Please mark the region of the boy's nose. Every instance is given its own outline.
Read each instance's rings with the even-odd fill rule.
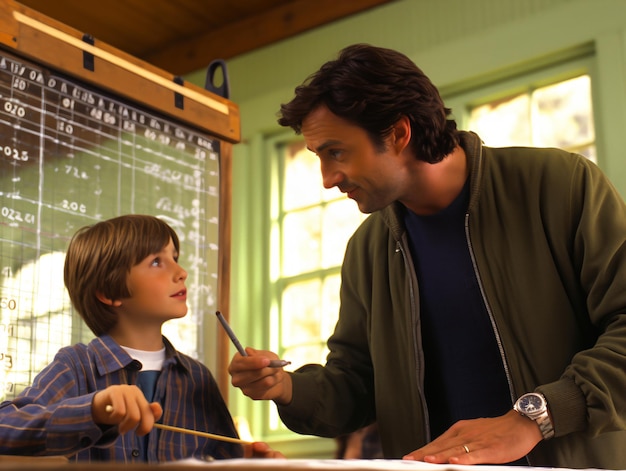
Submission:
[[[176,278],[179,279],[186,280],[188,276],[188,274],[184,268],[180,267],[179,266],[179,270],[176,274]]]

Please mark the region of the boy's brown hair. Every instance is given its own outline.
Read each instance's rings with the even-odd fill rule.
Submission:
[[[168,243],[171,238],[177,252],[179,252],[179,240],[177,234],[168,224],[153,216],[145,215],[124,215],[78,229],[69,244],[64,265],[64,281],[73,305],[90,329],[98,336],[108,333],[117,321],[114,309],[100,301],[97,296],[98,293],[112,300],[117,300],[131,296],[127,284],[127,278],[131,268],[151,254],[160,252]]]

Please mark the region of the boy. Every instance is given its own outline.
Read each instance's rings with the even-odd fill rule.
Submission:
[[[61,349],[51,364],[38,374],[32,385],[14,400],[0,404],[0,454],[63,455],[77,461],[163,462],[188,458],[215,459],[242,457],[245,451],[240,444],[213,440],[192,435],[152,428],[155,422],[237,438],[237,431],[212,375],[203,364],[177,351],[161,333],[162,324],[168,320],[185,316],[187,312],[185,281],[188,273],[178,264],[179,240],[173,229],[155,217],[143,215],[124,215],[80,229],[69,243],[64,270],[64,280],[74,307],[97,337],[87,345],[79,344]],[[263,443],[258,442],[246,447],[245,456],[282,457]]]

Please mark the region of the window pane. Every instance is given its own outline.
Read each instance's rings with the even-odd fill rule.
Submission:
[[[282,254],[282,276],[292,276],[297,274],[314,270],[319,268],[320,258],[321,223],[321,207],[314,207],[310,209],[290,213],[285,216],[283,224],[283,235],[282,239],[283,243]]]
[[[320,338],[324,344],[334,331],[338,316],[340,304],[340,289],[341,279],[340,274],[325,277],[322,288],[321,305],[321,315]],[[325,358],[328,351],[325,347],[322,356]]]
[[[307,150],[303,142],[298,142],[287,147],[285,154],[285,169],[283,193],[283,209],[287,211],[312,205],[319,203],[322,197],[321,192],[323,188],[319,160],[315,154]]]
[[[583,155],[596,163],[595,136],[591,97],[591,84],[589,74],[535,89],[524,94],[475,107],[471,110],[469,128],[478,133],[486,145],[495,147],[502,146],[516,146],[557,147]]]
[[[360,223],[363,217],[354,201],[347,199],[344,195],[341,199],[328,204],[323,213],[322,225],[323,229],[321,233],[322,257],[321,263],[323,268],[335,266],[339,266],[343,260],[346,244],[355,229]]]
[[[518,145],[528,145],[531,139],[530,132],[529,107],[529,98],[526,94],[489,103],[472,109],[470,118],[469,129],[477,133],[488,146],[496,147]]]
[[[320,355],[324,348],[323,340],[321,335],[320,302],[321,282],[317,279],[290,284],[282,293],[282,339],[283,357],[289,358],[293,365],[300,365],[319,361]]]
[[[557,147],[567,149],[594,141],[595,137],[592,112],[590,80],[589,76],[585,75],[537,89],[532,96],[533,145],[544,147]]]
[[[339,302],[340,274],[327,276],[322,282],[318,279],[290,284],[283,292],[281,310],[283,314],[282,319],[282,356],[291,360],[293,365],[301,366],[307,363],[324,363],[328,353],[326,342],[334,330],[339,310]]]

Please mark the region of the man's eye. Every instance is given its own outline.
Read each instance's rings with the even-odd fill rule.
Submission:
[[[331,158],[336,160],[340,158],[342,154],[342,152],[341,150],[333,149],[335,150],[330,150],[329,149],[328,154]]]

